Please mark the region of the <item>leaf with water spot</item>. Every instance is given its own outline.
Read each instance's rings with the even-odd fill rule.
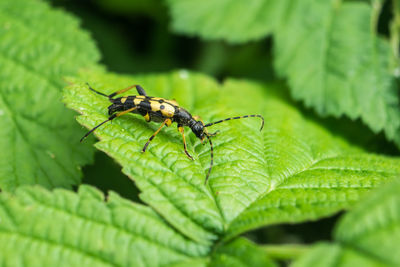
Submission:
[[[123,172],[133,179],[142,192],[140,197],[177,229],[189,238],[203,244],[210,244],[216,240],[230,238],[248,230],[271,224],[306,221],[330,215],[353,204],[367,191],[400,175],[400,158],[365,153],[361,148],[350,145],[344,138],[335,135],[311,117],[304,115],[279,92],[283,90],[277,86],[230,79],[221,84],[206,76],[183,71],[167,74],[136,76],[124,76],[96,71],[90,71],[73,80],[73,84],[64,90],[64,100],[67,105],[83,114],[76,119],[90,129],[107,118],[108,99],[90,91],[85,83],[88,82],[99,91],[108,94],[132,84],[141,84],[149,95],[175,100],[194,115],[200,115],[206,123],[232,116],[251,114],[262,114],[266,122],[264,130],[259,132],[260,121],[254,118],[232,121],[212,126],[209,131],[220,130],[220,134],[213,138],[215,149],[215,163],[208,184],[204,186],[204,179],[210,163],[210,151],[208,145],[203,146],[187,128],[188,149],[195,161],[190,161],[184,153],[181,137],[174,125],[161,131],[151,143],[145,154],[141,153],[141,149],[149,137],[159,126],[155,123],[147,123],[138,115],[124,115],[94,131],[100,140],[95,146],[117,160],[123,167]],[[137,94],[133,91],[127,94]]]

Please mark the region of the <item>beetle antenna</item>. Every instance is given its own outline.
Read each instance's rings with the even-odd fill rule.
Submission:
[[[99,124],[86,133],[80,140],[80,142],[83,142],[85,138],[91,134],[92,132],[105,123],[112,120],[113,119],[108,119],[104,121]]]
[[[221,120],[214,122],[206,124],[204,127],[208,127],[213,125],[216,124],[231,120],[246,118],[252,117],[256,117],[261,118],[262,122],[262,124],[260,130],[261,131],[263,129],[264,125],[264,120],[263,116],[259,115],[246,115],[244,116],[232,117]]]
[[[210,157],[211,157],[210,166],[208,172],[206,176],[205,182],[204,184],[206,185],[212,169],[213,165],[213,145],[211,139],[209,135],[206,135],[209,141],[210,145],[210,154],[211,152]]]
[[[92,91],[98,94],[106,97],[109,98],[109,96],[102,93],[98,91],[97,91],[90,86],[89,83],[86,83],[91,91]]]

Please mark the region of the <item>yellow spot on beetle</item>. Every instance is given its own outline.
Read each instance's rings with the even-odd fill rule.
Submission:
[[[155,101],[151,100],[150,102],[151,110],[155,112],[160,110],[160,108],[161,104],[157,101]]]
[[[171,100],[167,100],[167,102],[173,105],[178,106],[179,106],[179,105],[175,99]]]
[[[150,118],[151,119],[148,112],[147,114],[146,112],[146,115],[144,115],[144,120],[145,118],[146,122],[150,122]]]
[[[122,104],[126,102],[127,98],[128,97],[122,97],[120,101],[121,101]]]
[[[174,115],[175,109],[172,105],[166,102],[160,103],[159,102],[152,99],[151,101],[150,99],[151,110],[154,112],[161,111],[162,115],[166,117],[171,117]]]
[[[161,100],[165,103],[167,103],[175,106],[179,106],[179,105],[175,99],[171,100],[169,100],[162,98],[158,97],[154,97],[150,100],[160,101]]]
[[[134,100],[134,104],[137,105],[139,105],[145,98],[145,96],[136,96]]]
[[[165,116],[167,117],[171,117],[173,116],[175,112],[175,108],[171,105],[169,104],[163,103],[165,107],[164,109],[161,109],[161,113]]]

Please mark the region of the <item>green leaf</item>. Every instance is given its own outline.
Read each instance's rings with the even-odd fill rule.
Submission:
[[[172,26],[175,31],[191,35],[198,35],[206,39],[224,39],[233,43],[239,43],[262,38],[271,33],[280,22],[282,16],[288,1],[265,0],[251,0],[247,1],[227,0],[220,1],[206,0],[165,0],[169,6],[172,19]]]
[[[250,266],[254,267],[259,266],[259,267],[276,266],[270,259],[264,250],[254,244],[243,238],[238,238],[229,243],[222,246],[218,246],[214,252],[211,257],[212,260],[209,266],[211,267],[224,266],[232,266],[243,267]]]
[[[0,190],[12,190],[22,184],[40,184],[47,187],[71,187],[71,185],[78,184],[81,176],[80,166],[91,161],[93,151],[87,147],[81,146],[76,141],[82,133],[77,125],[73,123],[73,112],[67,110],[61,102],[61,88],[65,85],[62,76],[75,74],[78,68],[90,66],[97,61],[99,57],[98,52],[88,34],[80,29],[76,19],[59,10],[52,9],[45,2],[28,0],[17,0],[13,1],[0,1],[0,122],[2,126],[0,132]]]
[[[376,267],[391,266],[373,258],[367,257],[369,256],[349,248],[342,247],[337,244],[324,244],[324,243],[315,245],[313,249],[309,253],[305,255],[297,261],[292,264],[293,267],[319,266],[328,267],[355,266]]]
[[[260,120],[246,119],[229,122],[211,127],[210,131],[221,130],[220,134],[213,139],[215,156],[213,169],[208,184],[204,186],[204,179],[210,163],[209,145],[203,146],[195,136],[187,131],[188,149],[195,161],[190,161],[184,153],[181,137],[174,127],[163,129],[151,143],[145,154],[140,150],[159,125],[146,123],[143,118],[133,115],[123,116],[97,129],[95,133],[101,141],[95,146],[118,161],[123,167],[123,172],[133,179],[141,192],[140,198],[152,207],[172,225],[186,236],[203,244],[209,244],[217,239],[226,239],[251,229],[271,224],[306,221],[327,216],[350,206],[367,191],[400,175],[400,159],[365,153],[362,149],[349,145],[343,138],[334,135],[311,118],[304,115],[281,95],[282,87],[228,79],[222,86],[206,76],[182,71],[167,74],[130,77],[92,71],[83,73],[64,92],[64,100],[68,106],[82,113],[77,120],[90,129],[108,118],[107,107],[111,104],[106,98],[89,91],[85,81],[103,93],[108,94],[132,84],[141,84],[149,95],[171,99],[175,98],[180,105],[208,122],[232,116],[261,113],[265,118],[266,123],[264,131],[259,132]]]
[[[1,193],[0,198],[0,260],[3,266],[140,266],[159,266],[187,260],[208,254],[209,248],[186,239],[174,230],[153,211],[149,208],[123,199],[114,193],[109,194],[105,203],[103,194],[89,186],[81,186],[78,194],[61,189],[50,192],[39,187],[22,187],[16,190],[15,194]]]
[[[226,244],[218,244],[215,248],[197,243],[187,239],[168,224],[155,212],[150,208],[124,199],[111,191],[106,198],[100,191],[89,186],[81,186],[77,194],[63,189],[57,189],[51,192],[37,186],[33,187],[21,186],[13,194],[7,193],[0,194],[0,262],[5,266],[115,266],[228,266],[275,266],[262,249],[242,237]]]
[[[400,239],[400,181],[398,180],[389,184],[370,195],[358,204],[352,211],[345,215],[339,223],[334,235],[335,243],[325,243],[317,245],[312,250],[297,261],[293,266],[395,266],[399,266],[400,262],[400,248],[396,245]]]
[[[390,68],[392,55],[389,43],[375,34],[371,28],[371,15],[373,11],[370,5],[360,2],[351,2],[307,0],[303,1],[294,1],[285,24],[275,33],[276,41],[275,50],[277,71],[282,75],[287,77],[294,97],[299,100],[303,100],[306,106],[313,107],[320,115],[333,115],[338,117],[344,114],[353,119],[360,118],[376,133],[383,130],[389,140],[394,140],[400,147],[400,114],[398,88],[393,72]]]

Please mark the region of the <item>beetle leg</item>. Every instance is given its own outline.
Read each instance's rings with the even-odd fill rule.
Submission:
[[[128,87],[121,90],[115,92],[107,96],[110,98],[110,99],[117,95],[124,93],[132,89],[132,88],[136,88],[139,94],[139,95],[143,95],[146,96],[146,94],[143,88],[139,85],[132,85]]]
[[[160,131],[166,124],[168,120],[169,120],[171,119],[166,119],[160,126],[153,134],[148,140],[144,146],[142,150],[142,152],[145,152],[147,148],[147,147],[149,144],[153,139]]]
[[[109,121],[111,121],[117,117],[121,116],[132,111],[136,110],[137,108],[138,107],[134,107],[127,110],[123,111],[122,112],[111,115],[108,119],[99,124],[93,128],[81,138],[80,142],[81,142],[90,134],[99,127],[105,123]]]
[[[185,139],[184,130],[183,126],[182,125],[178,125],[178,129],[182,136],[184,146],[184,150],[187,156],[192,160],[193,160],[193,157],[188,153],[187,148],[187,144]]]

